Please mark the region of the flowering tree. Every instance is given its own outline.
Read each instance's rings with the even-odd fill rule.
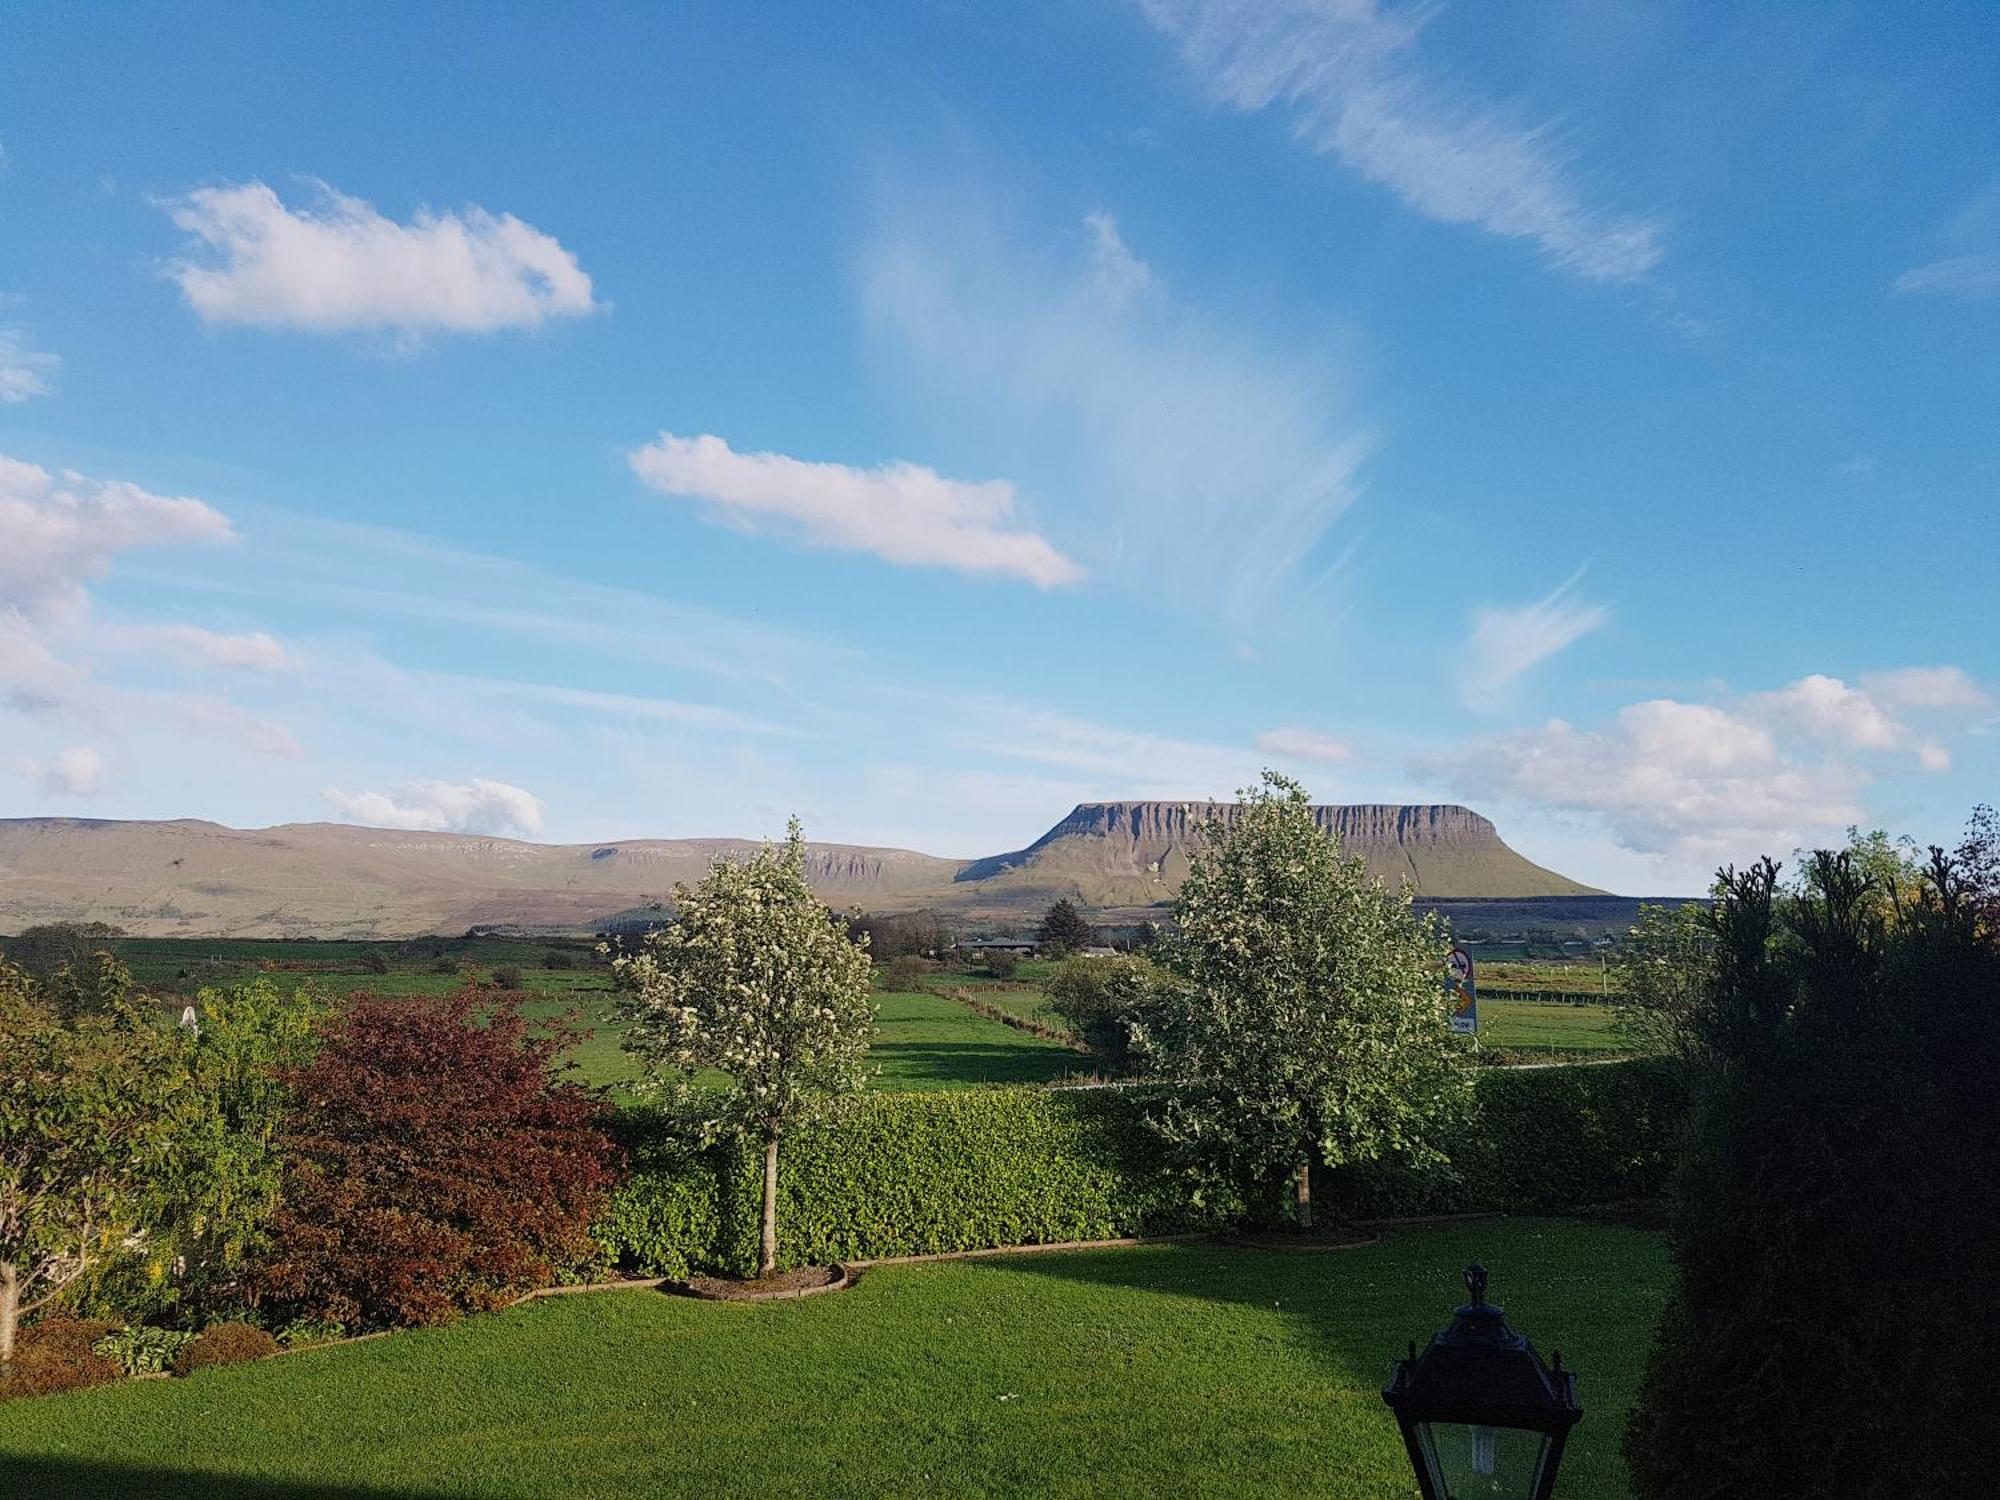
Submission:
[[[675,921],[647,936],[638,952],[615,960],[630,1029],[625,1046],[653,1066],[655,1083],[700,1110],[709,1128],[742,1130],[764,1146],[760,1276],[775,1273],[777,1172],[780,1141],[787,1129],[837,1107],[865,1086],[864,1062],[874,1027],[870,959],[805,882],[803,831],[793,818],[783,845],[763,849],[746,861],[718,860],[698,887],[677,887]],[[692,1090],[694,1074],[705,1067],[728,1075],[733,1085],[726,1093]]]
[[[130,1007],[65,1022],[25,972],[0,962],[0,1193],[0,1365],[12,1358],[18,1322],[120,1252],[130,1236],[149,1227],[154,1174],[171,1150],[169,1123],[186,1079],[177,1038]]]
[[[1292,1176],[1300,1228],[1311,1227],[1310,1169],[1314,1160],[1333,1166],[1395,1154],[1417,1162],[1442,1160],[1439,1136],[1470,1104],[1470,1074],[1465,1049],[1453,1043],[1442,982],[1447,944],[1436,917],[1415,918],[1408,891],[1390,893],[1320,827],[1301,787],[1267,770],[1261,787],[1242,794],[1232,817],[1209,820],[1176,903],[1175,929],[1156,954],[1184,983],[1166,986],[1130,1026],[1134,1048],[1172,1088],[1153,1112],[1155,1128],[1185,1151],[1200,1180],[1269,1183]]]

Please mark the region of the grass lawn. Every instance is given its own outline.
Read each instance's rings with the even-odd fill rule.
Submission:
[[[1526,1001],[1491,1001],[1479,1000],[1480,1038],[1489,1046],[1521,1052],[1544,1050],[1552,1052],[1552,1060],[1565,1060],[1564,1054],[1630,1052],[1633,1042],[1612,1030],[1612,1012],[1607,1006],[1555,1004]]]
[[[1666,1282],[1666,1250],[1657,1235],[1613,1227],[1516,1220],[1405,1228],[1375,1246],[1316,1255],[1170,1245],[877,1269],[852,1291],[803,1302],[724,1306],[639,1291],[554,1299],[447,1328],[160,1381],[0,1406],[0,1493],[84,1497],[317,1497],[1098,1495],[1410,1497],[1416,1491],[1379,1394],[1391,1357],[1447,1320],[1467,1260],[1483,1259],[1513,1323],[1577,1368],[1586,1417],[1573,1436],[1558,1492],[1567,1500],[1627,1494],[1617,1443]]]
[[[945,1089],[995,1083],[1039,1083],[1088,1069],[1090,1060],[1065,1047],[980,1016],[959,1003],[936,995],[880,993],[874,997],[877,1008],[877,1036],[870,1053],[870,1063],[882,1068],[875,1086],[890,1089]]]

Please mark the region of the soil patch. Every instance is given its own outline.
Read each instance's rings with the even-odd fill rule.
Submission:
[[[856,1279],[844,1266],[805,1267],[779,1273],[770,1277],[739,1280],[702,1276],[692,1278],[676,1288],[690,1295],[709,1300],[734,1301],[753,1301],[791,1299],[840,1290],[852,1285]]]

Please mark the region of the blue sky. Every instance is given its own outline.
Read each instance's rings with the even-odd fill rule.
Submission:
[[[773,832],[797,809],[813,835],[970,856],[1022,845],[1082,798],[1227,795],[1267,763],[1297,773],[1321,801],[1463,800],[1534,858],[1614,890],[1695,891],[1714,864],[1828,839],[1854,821],[1947,842],[2000,778],[2000,526],[2000,18],[1987,5],[1371,4],[1103,3],[1012,6],[15,7],[0,94],[0,815],[195,816],[246,826],[332,818],[562,839]]]

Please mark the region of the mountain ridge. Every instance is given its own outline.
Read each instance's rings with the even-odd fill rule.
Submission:
[[[0,933],[55,919],[102,919],[139,936],[233,936],[406,937],[494,926],[534,931],[594,930],[622,913],[659,908],[677,882],[697,880],[714,858],[754,851],[760,840],[725,837],[545,844],[490,835],[310,822],[241,830],[203,819],[141,820],[0,818]],[[1100,910],[1146,907],[1172,898],[1208,816],[1233,817],[1234,803],[1149,800],[1080,804],[1033,843],[1013,853],[960,861],[891,847],[815,842],[807,846],[807,877],[829,905],[882,911],[929,909],[968,922],[1020,928],[1059,895]],[[1457,805],[1358,804],[1317,806],[1315,817],[1387,882],[1410,878],[1427,898],[1589,895],[1592,889],[1533,864],[1508,847],[1485,817]]]

